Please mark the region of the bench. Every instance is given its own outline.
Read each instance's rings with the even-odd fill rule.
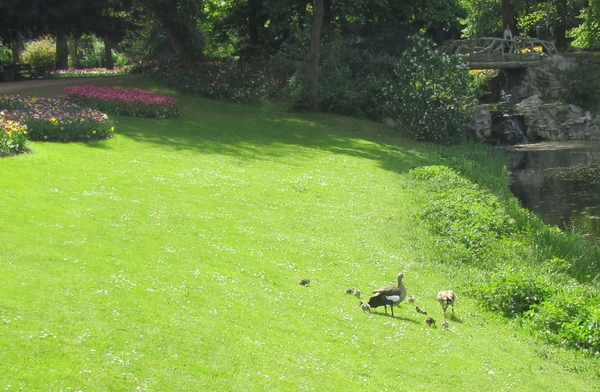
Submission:
[[[36,78],[36,74],[33,70],[31,65],[29,64],[14,64],[13,66],[13,70],[15,78],[15,80],[19,80],[25,77],[29,78],[30,79]]]

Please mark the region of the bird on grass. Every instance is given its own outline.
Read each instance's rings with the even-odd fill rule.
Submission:
[[[387,306],[390,306],[392,317],[394,317],[393,307],[398,305],[406,299],[407,291],[405,286],[403,283],[403,273],[399,273],[397,277],[398,283],[396,287],[390,286],[380,288],[373,291],[373,296],[369,299],[368,303],[371,308],[376,308],[384,305],[385,312],[387,315]]]
[[[424,309],[417,306],[415,308],[417,312],[425,315],[427,314],[427,311]]]
[[[415,302],[415,298],[414,295],[410,295],[407,299],[408,302],[411,303],[411,304]]]
[[[308,279],[302,279],[299,281],[299,285],[302,286],[306,287],[307,286],[310,284],[310,280]]]
[[[446,315],[446,311],[449,306],[453,307],[452,308],[452,313],[454,316],[454,303],[456,299],[456,296],[453,290],[443,290],[438,292],[437,297],[438,302],[439,302],[442,307],[443,313],[445,317]]]
[[[449,322],[445,320],[441,323],[443,324],[441,324],[443,329],[447,329],[449,326]]]
[[[429,317],[425,319],[425,323],[431,327],[431,326],[435,325],[436,321],[436,320],[431,317]]]
[[[360,305],[361,309],[365,312],[371,312],[371,308],[369,304],[365,302],[361,301],[360,300]]]
[[[359,289],[349,288],[348,287],[345,291],[346,294],[348,294],[356,296],[358,298],[360,298],[361,292]]]

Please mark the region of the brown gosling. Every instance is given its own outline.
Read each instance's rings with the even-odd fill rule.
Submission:
[[[442,307],[443,313],[446,318],[446,311],[449,306],[453,307],[452,308],[452,315],[454,315],[454,305],[456,298],[456,296],[453,290],[441,290],[437,295],[437,299],[440,304]]]
[[[449,326],[449,322],[445,320],[441,323],[443,324],[441,324],[443,329],[447,329]]]
[[[351,288],[347,288],[345,291],[346,294],[353,294],[353,293],[355,289]]]
[[[410,295],[407,299],[408,302],[411,303],[411,304],[415,302],[415,298],[414,295]]]
[[[371,312],[371,308],[369,304],[365,302],[361,301],[360,302],[360,306],[363,311],[366,312],[370,313]]]
[[[299,281],[299,285],[302,286],[306,287],[307,286],[310,284],[310,280],[308,279],[302,279]]]
[[[353,289],[352,294],[358,298],[360,298],[361,294],[361,291],[358,289]]]
[[[431,327],[431,326],[435,325],[436,321],[436,320],[431,317],[429,317],[425,319],[425,323],[429,326]]]
[[[415,308],[417,312],[425,315],[427,314],[427,311],[426,310],[421,308],[417,306]]]

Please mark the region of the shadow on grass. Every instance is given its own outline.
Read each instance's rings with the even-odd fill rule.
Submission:
[[[195,103],[187,105],[183,118],[163,120],[148,120],[119,117],[117,132],[140,143],[153,144],[176,150],[190,150],[205,154],[217,154],[233,156],[240,159],[270,159],[289,155],[310,157],[313,150],[325,151],[377,161],[382,168],[396,172],[406,172],[412,168],[431,163],[429,158],[415,142],[401,139],[398,135],[381,124],[336,116],[315,114],[291,114],[280,110],[195,99]]]

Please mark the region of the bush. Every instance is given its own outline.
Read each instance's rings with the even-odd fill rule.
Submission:
[[[56,47],[51,37],[45,37],[38,40],[30,42],[25,45],[25,50],[23,53],[22,58],[25,63],[31,64],[33,71],[40,75],[44,74],[45,72],[55,68]]]
[[[449,56],[436,51],[432,41],[418,36],[409,37],[410,46],[401,56],[394,69],[394,77],[384,89],[387,113],[396,122],[398,130],[417,140],[446,143],[458,137],[462,126],[471,117],[470,110],[474,101],[469,85],[470,77],[466,66],[458,56]]]
[[[566,283],[552,296],[527,312],[524,319],[533,329],[545,336],[549,342],[557,344],[566,344],[572,347],[585,350],[596,355],[600,352],[600,301],[598,297],[598,293],[591,289],[580,285],[570,285]]]
[[[108,87],[86,86],[66,87],[64,91],[67,98],[79,104],[109,113],[134,117],[155,118],[161,118],[180,117],[181,113],[176,99],[168,96],[137,89],[129,89]]]
[[[0,101],[0,109],[5,109],[4,115],[7,120],[19,122],[27,127],[28,136],[30,140],[51,141],[88,141],[104,139],[113,136],[114,128],[107,115],[96,110],[88,108],[83,108],[65,100],[29,97],[22,98],[18,96],[1,96]]]
[[[27,145],[27,129],[26,125],[23,125],[18,122],[7,119],[4,111],[0,110],[0,156],[7,156],[22,153],[28,150]]]
[[[565,103],[572,104],[596,113],[600,112],[600,60],[594,57],[591,56],[578,60],[577,65],[569,68],[562,72],[562,77],[563,95],[560,100]]]
[[[502,272],[493,274],[486,283],[477,285],[472,289],[475,296],[483,307],[491,311],[500,312],[507,317],[513,317],[522,315],[544,301],[551,293],[551,284],[542,278],[532,276],[523,272]]]

